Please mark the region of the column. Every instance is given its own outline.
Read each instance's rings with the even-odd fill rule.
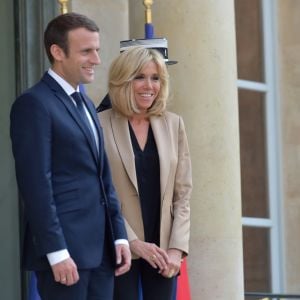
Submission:
[[[282,156],[282,183],[283,187],[282,204],[283,236],[282,245],[284,257],[283,262],[283,273],[285,281],[285,288],[287,292],[299,294],[300,260],[299,253],[300,241],[299,237],[300,215],[300,187],[299,183],[300,171],[299,151],[300,147],[299,135],[300,121],[299,117],[300,107],[299,99],[300,95],[299,80],[300,82],[300,71],[299,67],[300,63],[299,51],[300,47],[300,38],[298,29],[300,24],[300,1],[289,0],[287,1],[277,1],[278,5],[277,10],[278,41],[277,45],[278,49],[278,70],[280,79],[278,82],[278,87],[280,103]]]

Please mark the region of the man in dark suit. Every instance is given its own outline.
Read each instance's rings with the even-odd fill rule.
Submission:
[[[93,21],[82,15],[71,13],[56,17],[48,24],[44,36],[45,47],[51,66],[39,82],[16,99],[11,111],[11,136],[16,168],[16,174],[21,198],[24,205],[25,232],[23,250],[23,266],[28,270],[36,271],[39,292],[43,300],[112,300],[113,282],[114,275],[120,275],[129,270],[131,259],[124,222],[120,212],[117,196],[113,185],[106,155],[104,151],[102,129],[99,124],[94,106],[89,98],[79,93],[79,83],[91,83],[94,78],[94,67],[101,63],[98,53],[100,45],[98,27]]]

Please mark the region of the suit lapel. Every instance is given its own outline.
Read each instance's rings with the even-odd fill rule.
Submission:
[[[154,116],[150,118],[150,121],[156,144],[158,150],[160,165],[160,174],[161,194],[161,198],[163,200],[166,189],[169,174],[170,166],[170,155],[169,151],[171,143],[169,131],[167,123],[165,117],[158,117]]]
[[[95,108],[90,102],[91,101],[87,101],[87,99],[86,95],[82,94],[84,99],[84,101],[92,119],[96,128],[96,130],[98,135],[99,147],[99,153],[95,155],[101,160],[103,159],[103,151],[100,150],[103,149],[103,142],[102,131],[100,127],[100,125]],[[103,165],[102,163],[99,165]]]
[[[137,191],[138,191],[138,187],[137,182],[135,164],[135,158],[131,142],[128,124],[128,120],[120,115],[116,114],[111,114],[111,122],[112,130],[116,145],[118,149],[122,162],[127,173],[130,179]]]
[[[59,84],[47,73],[45,73],[42,80],[51,88],[54,93],[54,94],[59,100],[63,102],[69,113],[70,113],[74,120],[83,132],[86,138],[91,151],[96,162],[98,165],[99,159],[99,155],[98,155],[95,143],[96,142],[91,139],[93,138],[89,130],[83,122],[78,114],[78,113],[75,106],[72,102],[70,98],[65,92]],[[85,100],[86,105],[91,113],[91,110],[89,106]]]

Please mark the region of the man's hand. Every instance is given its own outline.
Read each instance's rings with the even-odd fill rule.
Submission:
[[[118,266],[115,271],[115,276],[119,276],[129,271],[129,270],[131,266],[131,253],[128,245],[122,244],[118,244],[114,247],[116,247],[116,262]]]
[[[79,273],[78,275],[77,267],[72,258],[68,258],[58,263],[51,266],[54,276],[55,281],[68,286],[72,285],[78,282],[79,278]]]

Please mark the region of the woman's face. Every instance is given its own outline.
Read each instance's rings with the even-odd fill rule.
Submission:
[[[160,84],[161,86],[157,65],[152,61],[147,63],[144,67],[139,74],[137,74],[133,81],[133,90],[136,103],[137,107],[143,112],[146,112],[152,105],[159,93],[160,89]]]

